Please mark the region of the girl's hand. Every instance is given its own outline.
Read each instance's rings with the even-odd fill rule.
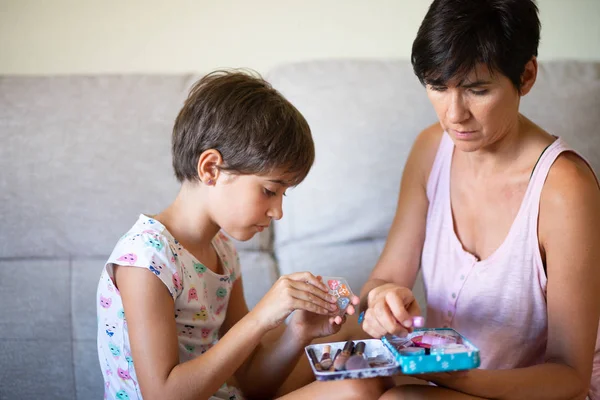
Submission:
[[[261,324],[266,331],[274,328],[281,324],[294,310],[300,310],[309,312],[323,316],[332,317],[338,310],[336,303],[337,299],[328,293],[328,289],[323,282],[309,272],[300,272],[280,277],[272,287],[251,312],[259,324]]]
[[[337,333],[341,329],[341,325],[346,321],[346,314],[351,315],[355,314],[355,305],[359,305],[360,299],[356,296],[352,296],[350,305],[346,308],[344,315],[331,315],[327,316],[301,310],[295,311],[289,324],[295,335],[302,341],[311,341],[316,338],[327,336]]]
[[[393,334],[399,336],[404,336],[412,330],[412,315],[421,315],[420,308],[411,290],[393,283],[389,283],[377,287],[371,290],[368,294],[368,306],[364,316],[363,329],[366,333],[375,338],[379,338],[387,334]]]

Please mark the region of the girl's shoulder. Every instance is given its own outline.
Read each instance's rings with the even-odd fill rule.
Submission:
[[[182,291],[182,272],[178,249],[182,250],[181,246],[168,232],[162,224],[148,216],[141,215],[129,231],[119,239],[106,263],[107,269],[110,275],[111,267],[115,265],[144,268],[155,274],[168,288],[174,298]]]

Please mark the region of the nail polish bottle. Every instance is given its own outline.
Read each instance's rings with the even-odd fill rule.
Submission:
[[[355,353],[347,360],[346,365],[346,369],[349,370],[368,368],[370,367],[367,361],[364,357],[365,342],[360,342],[356,344]]]
[[[322,371],[323,369],[317,358],[313,348],[309,348],[307,351],[308,354],[314,366],[317,371]]]
[[[340,354],[341,354],[342,350],[343,349],[338,349],[334,357],[333,356],[332,364],[328,370],[330,371],[334,371],[335,369],[334,370],[335,361]]]
[[[331,346],[329,345],[324,345],[323,347],[323,351],[320,363],[323,370],[328,370],[331,366],[333,363],[333,359],[332,361],[330,353],[331,351]]]
[[[336,359],[334,363],[334,368],[336,371],[340,371],[345,369],[345,366],[346,362],[350,356],[354,347],[354,344],[352,340],[349,340],[345,345],[342,351],[338,357]]]

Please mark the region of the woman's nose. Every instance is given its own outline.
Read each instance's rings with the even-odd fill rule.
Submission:
[[[457,124],[462,122],[468,119],[470,114],[468,108],[465,104],[464,100],[461,94],[457,91],[449,95],[448,99],[449,103],[447,109],[447,115],[448,121],[452,124]]]

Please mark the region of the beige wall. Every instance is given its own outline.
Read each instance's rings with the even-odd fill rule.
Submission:
[[[202,0],[0,0],[0,74],[124,73],[128,72],[159,73],[203,72],[220,67],[250,67],[262,72],[281,62],[338,57],[391,57],[408,58],[413,38],[430,2],[426,0]],[[542,22],[541,60],[568,58],[600,60],[600,0],[538,0]]]

